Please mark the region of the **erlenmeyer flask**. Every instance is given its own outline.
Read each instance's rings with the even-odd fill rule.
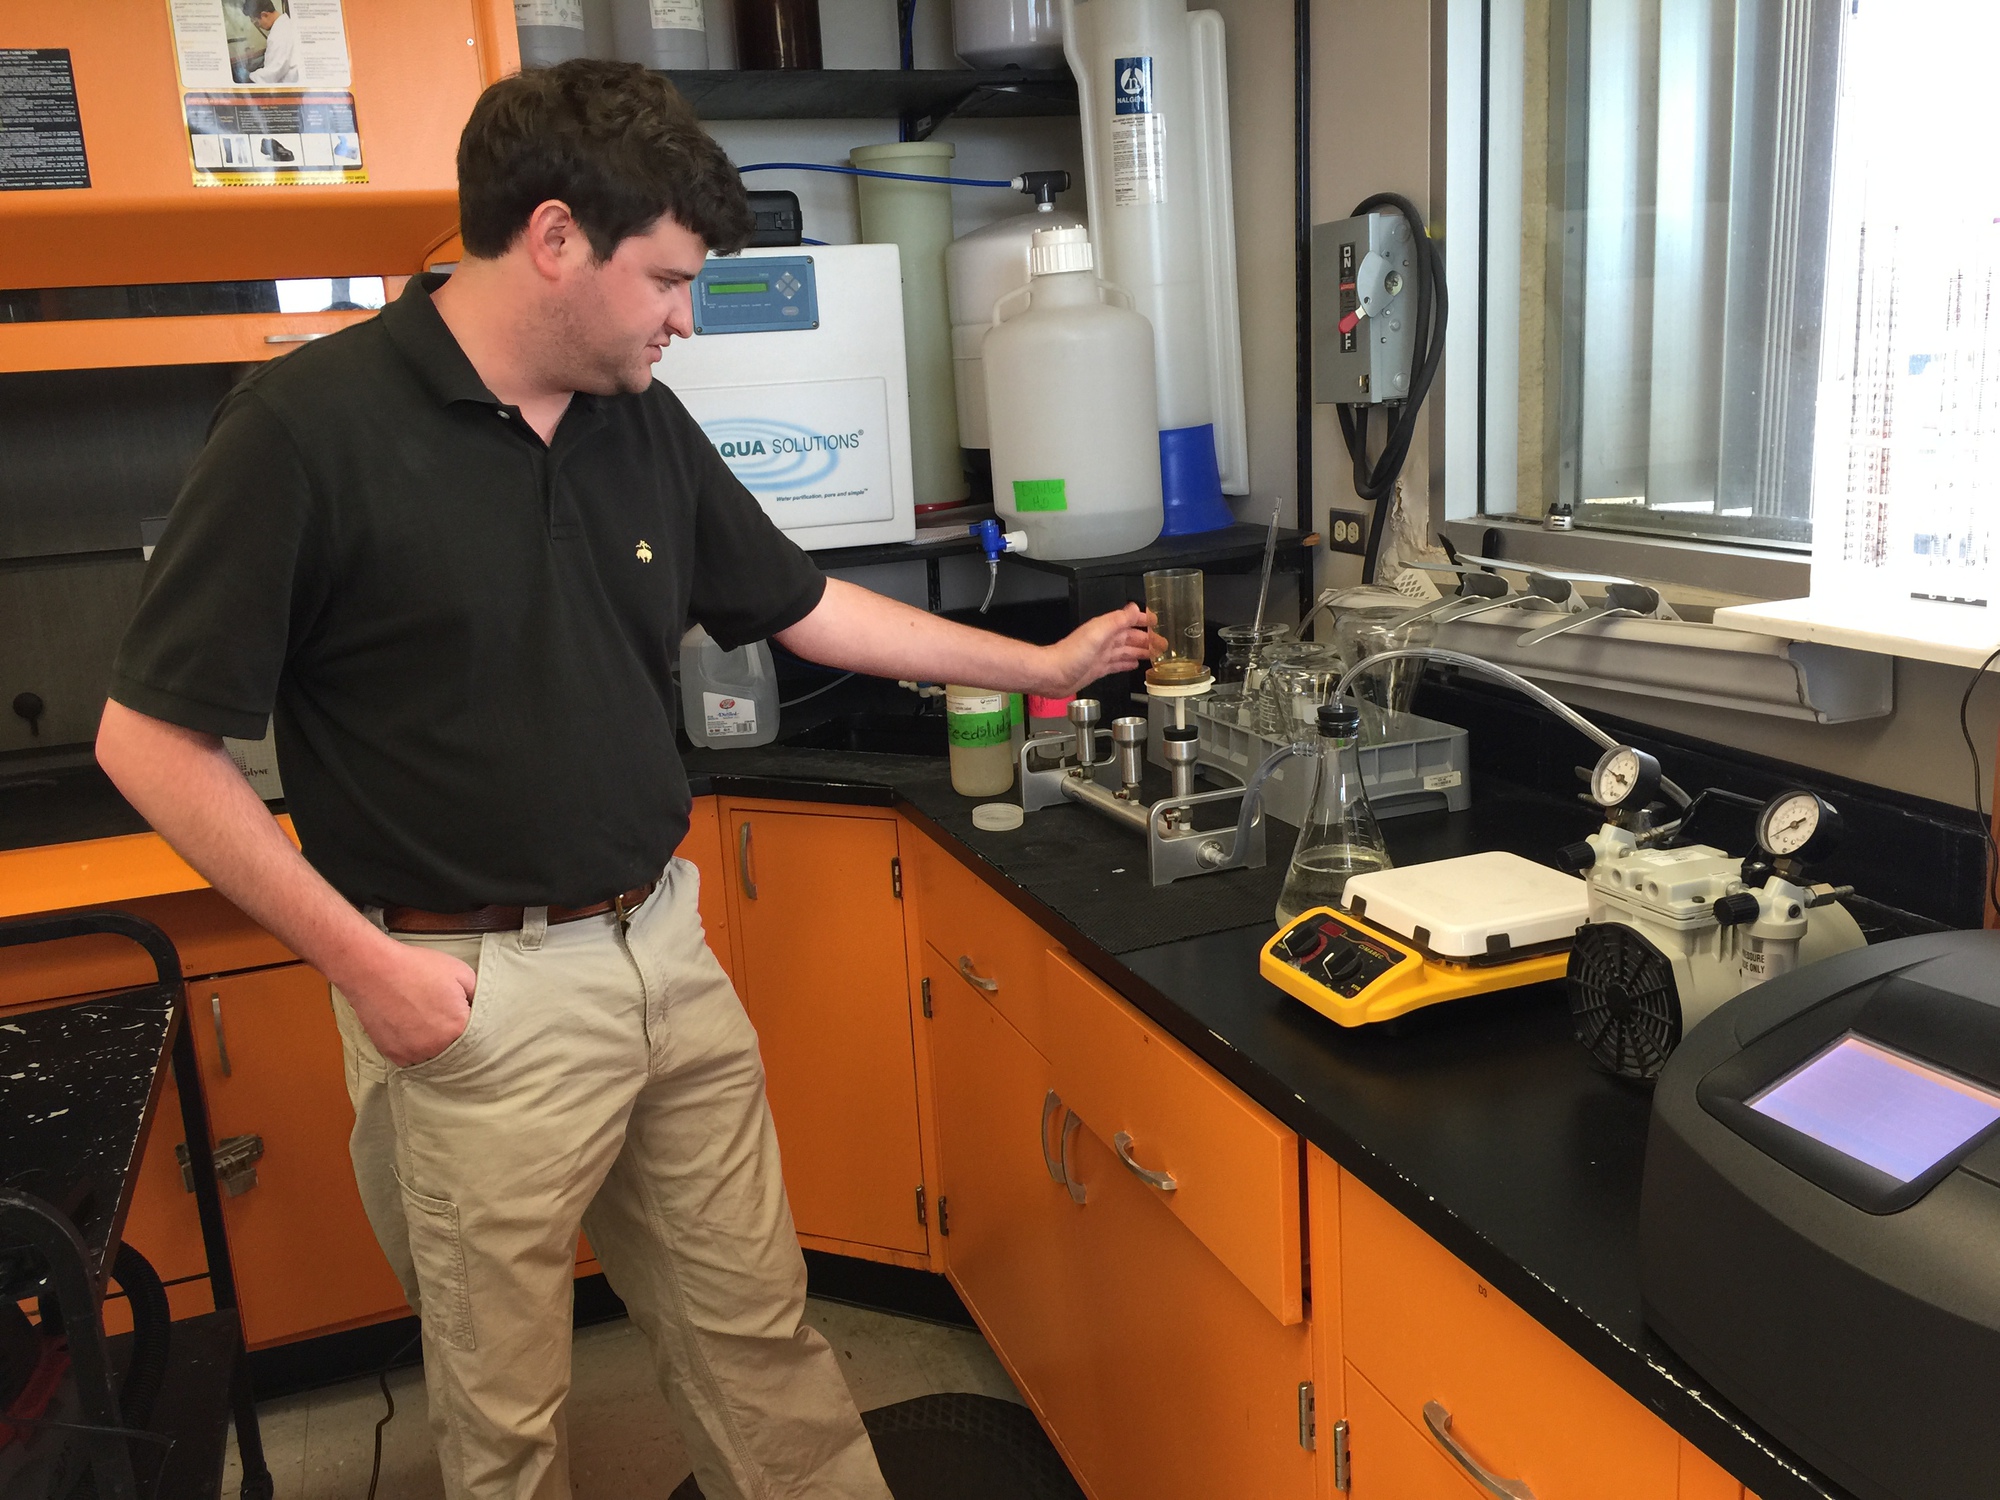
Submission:
[[[1316,907],[1338,907],[1350,876],[1392,867],[1386,845],[1368,802],[1358,760],[1360,717],[1354,705],[1344,701],[1321,705],[1316,713],[1319,740],[1309,812],[1300,833],[1275,913],[1281,925]]]

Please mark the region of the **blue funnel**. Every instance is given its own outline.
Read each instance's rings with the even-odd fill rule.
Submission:
[[[1222,494],[1213,423],[1161,431],[1159,435],[1163,498],[1163,536],[1193,535],[1218,530],[1234,524],[1234,517]]]

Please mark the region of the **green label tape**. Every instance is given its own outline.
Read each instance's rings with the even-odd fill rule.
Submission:
[[[1002,711],[987,713],[947,713],[948,743],[953,746],[975,748],[1003,745],[1010,741],[1011,729],[1008,712]]]
[[[1021,513],[1067,511],[1066,483],[1063,479],[1013,480],[1014,508]]]

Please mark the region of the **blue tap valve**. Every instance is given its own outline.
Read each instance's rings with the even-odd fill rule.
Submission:
[[[1027,552],[1027,534],[1017,531],[1005,532],[997,520],[989,518],[968,526],[968,532],[979,545],[987,561],[993,565],[1007,552]]]

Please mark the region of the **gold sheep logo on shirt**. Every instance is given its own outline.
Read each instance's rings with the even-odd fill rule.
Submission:
[[[653,551],[649,544],[646,540],[642,539],[638,543],[634,553],[641,563],[649,563],[653,558]]]

